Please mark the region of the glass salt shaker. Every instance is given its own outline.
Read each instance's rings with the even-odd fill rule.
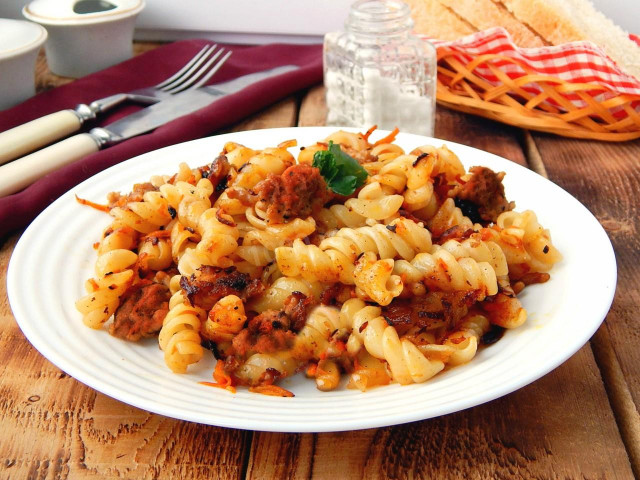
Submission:
[[[327,125],[367,127],[375,125],[379,128],[391,130],[397,126],[401,131],[432,136],[434,129],[436,74],[436,50],[429,42],[412,34],[413,22],[410,16],[410,7],[398,0],[359,0],[353,4],[343,32],[334,32],[324,35],[324,80],[328,110]]]

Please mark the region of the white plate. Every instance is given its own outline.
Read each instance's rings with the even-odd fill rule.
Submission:
[[[61,369],[92,388],[131,405],[174,418],[208,424],[254,430],[303,432],[339,431],[392,425],[443,415],[487,402],[526,385],[557,367],[585,344],[602,322],[612,302],[616,281],[616,264],[611,243],[597,220],[573,197],[543,177],[505,159],[466,146],[446,142],[467,167],[480,164],[507,173],[504,183],[508,199],[516,201],[516,210],[533,209],[565,258],[552,269],[550,282],[527,287],[520,298],[530,316],[524,326],[506,333],[499,342],[481,350],[471,363],[446,371],[424,384],[406,386],[392,385],[373,389],[365,393],[343,388],[326,394],[316,390],[314,382],[298,375],[282,384],[295,393],[295,398],[280,398],[251,394],[241,387],[235,395],[222,390],[199,385],[198,381],[211,379],[214,362],[211,355],[183,376],[170,373],[154,339],[137,345],[110,336],[106,331],[96,331],[85,327],[73,303],[84,294],[83,282],[92,275],[96,255],[92,245],[110,222],[110,216],[76,203],[74,195],[102,203],[110,191],[128,192],[134,183],[146,181],[154,174],[174,173],[179,162],[186,161],[192,168],[211,162],[229,139],[254,148],[263,148],[296,138],[299,145],[310,145],[337,129],[324,127],[272,129],[229,134],[198,140],[152,152],[113,167],[85,181],[55,201],[32,223],[17,244],[8,269],[8,293],[12,310],[24,334],[41,353]],[[396,142],[407,150],[423,144],[440,144],[444,141],[401,133]]]

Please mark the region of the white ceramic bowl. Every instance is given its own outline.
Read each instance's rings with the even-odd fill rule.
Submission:
[[[59,75],[73,77],[81,77],[121,62],[132,56],[132,41],[136,17],[145,5],[144,0],[34,0],[23,8],[23,15],[28,19],[45,26],[50,35],[45,47],[48,64],[51,71]]]
[[[0,111],[19,103],[35,94],[35,63],[39,49],[47,38],[47,31],[40,25],[22,20],[4,19],[0,17]]]

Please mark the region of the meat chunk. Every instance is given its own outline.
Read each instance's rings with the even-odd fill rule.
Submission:
[[[460,225],[455,225],[442,233],[438,238],[437,236],[437,243],[442,244],[449,240],[456,240],[461,241],[470,237],[474,233],[473,229],[467,229]]]
[[[250,283],[250,278],[248,274],[238,272],[235,267],[230,267],[225,269],[212,266],[201,266],[196,273],[189,277],[183,276],[180,281],[180,286],[186,293],[187,298],[191,305],[200,307],[206,310],[210,310],[220,298],[229,295],[243,296],[244,291]]]
[[[382,309],[382,313],[389,324],[394,326],[400,334],[412,327],[431,329],[443,327],[450,329],[463,317],[468,313],[468,309],[477,301],[477,292],[472,291],[468,292],[430,292],[425,295],[408,299],[395,298],[391,303]]]
[[[249,321],[248,326],[233,338],[231,351],[229,353],[237,357],[245,358],[254,353],[271,353],[288,349],[292,346],[295,335],[289,328],[290,326],[288,317],[284,313],[273,310],[267,310]]]
[[[221,354],[225,359],[225,370],[230,373],[252,354],[257,353],[271,353],[286,350],[292,347],[295,336],[295,331],[299,331],[306,323],[307,311],[315,302],[314,297],[308,297],[299,292],[294,292],[284,301],[284,307],[282,311],[268,310],[249,319],[247,326],[232,339],[230,348]]]
[[[297,332],[303,328],[306,322],[308,311],[315,303],[315,300],[313,296],[308,297],[300,292],[295,291],[284,302],[284,314],[288,317],[291,328],[293,331]]]
[[[202,173],[210,180],[214,188],[214,190],[210,198],[212,205],[221,193],[225,191],[229,179],[230,165],[226,156],[224,155],[219,155],[212,163],[208,170]]]
[[[160,331],[165,317],[168,312],[168,307],[170,296],[170,289],[161,283],[137,284],[127,290],[121,298],[121,304],[115,312],[114,320],[110,328],[110,334],[131,341],[136,341],[143,337],[151,337]]]
[[[455,200],[456,204],[462,211],[467,216],[475,223],[487,223],[494,222],[501,213],[514,209],[514,202],[508,202],[505,196],[502,180],[504,177],[504,172],[496,173],[489,168],[478,166],[470,168],[471,177],[455,195]]]
[[[297,164],[288,168],[280,175],[270,174],[267,178],[256,185],[253,190],[258,196],[258,201],[263,203],[267,213],[268,223],[281,223],[292,218],[304,218],[318,210],[329,200],[331,196],[324,179],[317,168],[304,164]]]
[[[107,197],[109,206],[109,208],[124,207],[131,202],[141,202],[145,193],[152,191],[156,191],[157,189],[154,185],[148,182],[134,185],[132,192],[124,196],[118,193],[114,192],[109,193]]]

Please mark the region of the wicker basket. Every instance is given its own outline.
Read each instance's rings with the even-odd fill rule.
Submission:
[[[614,94],[604,86],[588,83],[568,83],[555,77],[539,74],[512,58],[504,56],[491,54],[474,57],[467,65],[459,61],[457,53],[446,48],[438,48],[438,75],[437,98],[439,103],[453,109],[478,115],[522,128],[547,132],[569,137],[614,141],[624,141],[640,138],[640,114],[633,107],[640,104],[640,95]],[[527,74],[513,80],[503,71],[504,65],[510,62],[519,65]],[[478,67],[488,69],[502,82],[497,85],[489,83],[478,74]],[[535,83],[541,91],[537,94],[526,87]],[[579,98],[581,102],[571,102],[570,98]],[[607,98],[601,102],[595,98]]]

